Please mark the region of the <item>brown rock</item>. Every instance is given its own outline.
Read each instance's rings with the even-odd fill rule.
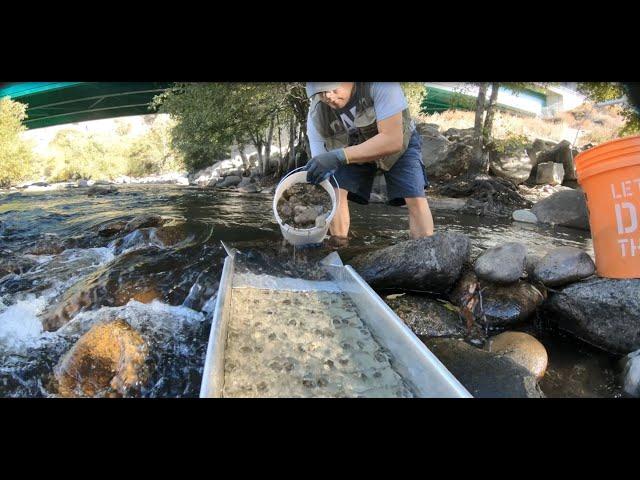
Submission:
[[[489,351],[496,354],[501,354],[512,359],[516,363],[522,366],[532,373],[539,380],[544,376],[548,362],[548,356],[545,348],[537,339],[530,335],[522,332],[507,331],[489,339],[485,348]]]
[[[104,397],[123,396],[144,383],[148,376],[145,361],[148,355],[148,348],[142,337],[125,320],[117,319],[112,321],[95,325],[77,341],[75,345],[62,357],[54,369],[54,374],[58,384],[59,395],[63,397]]]

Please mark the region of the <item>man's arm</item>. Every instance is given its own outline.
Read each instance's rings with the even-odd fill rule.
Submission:
[[[373,161],[384,156],[396,153],[402,149],[403,143],[403,126],[402,111],[385,119],[377,122],[378,134],[364,142],[358,145],[350,146],[344,149],[349,163],[363,163]]]

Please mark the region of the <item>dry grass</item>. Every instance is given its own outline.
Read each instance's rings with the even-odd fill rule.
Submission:
[[[525,136],[532,141],[536,138],[558,141],[565,139],[580,146],[590,143],[596,144],[619,137],[619,131],[624,124],[624,120],[618,107],[596,107],[592,105],[586,104],[570,112],[564,112],[552,118],[546,119],[519,116],[504,112],[496,112],[493,131],[494,137],[498,139],[504,139],[517,136]],[[445,131],[449,128],[465,129],[473,127],[475,113],[471,111],[455,110],[450,110],[426,115],[422,114],[415,119],[420,122],[438,124],[441,131]]]

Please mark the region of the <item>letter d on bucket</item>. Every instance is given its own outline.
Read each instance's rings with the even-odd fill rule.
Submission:
[[[576,156],[575,163],[578,180],[586,195],[598,276],[610,278],[640,278],[640,136],[632,136],[603,143]]]

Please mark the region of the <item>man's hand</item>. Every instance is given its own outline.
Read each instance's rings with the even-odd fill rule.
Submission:
[[[307,181],[313,184],[318,184],[325,180],[335,173],[335,172],[341,165],[345,165],[347,162],[344,149],[338,149],[317,155],[310,160],[305,167],[307,174]]]

